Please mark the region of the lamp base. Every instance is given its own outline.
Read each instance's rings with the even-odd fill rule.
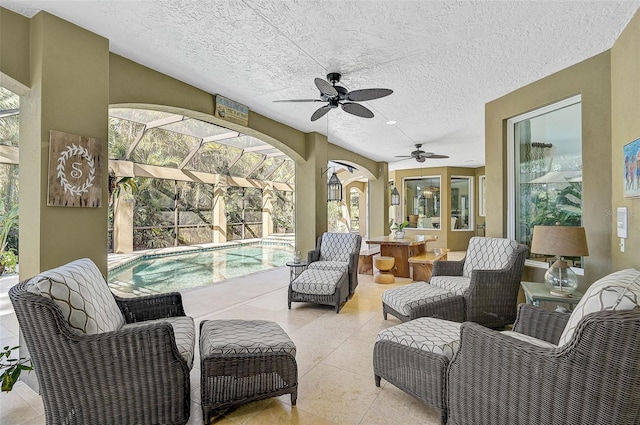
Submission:
[[[555,289],[550,291],[550,294],[553,296],[565,298],[569,298],[573,296],[572,295],[570,292],[559,290],[555,290]]]

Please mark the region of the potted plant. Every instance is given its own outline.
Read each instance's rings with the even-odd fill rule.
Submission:
[[[2,372],[0,376],[1,382],[1,391],[6,392],[11,391],[15,383],[17,382],[22,371],[30,371],[33,369],[29,364],[29,359],[16,359],[10,358],[12,351],[17,350],[20,346],[13,347],[5,346],[0,353],[0,369]]]
[[[395,237],[396,239],[400,239],[404,238],[405,234],[404,228],[406,228],[409,224],[408,220],[401,223],[397,223],[392,220],[390,220],[390,230],[394,232],[395,232]]]

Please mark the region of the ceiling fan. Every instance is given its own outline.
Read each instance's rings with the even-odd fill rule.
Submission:
[[[449,156],[445,155],[436,154],[432,152],[428,152],[421,150],[422,144],[415,144],[416,150],[412,151],[410,155],[400,156],[395,156],[398,158],[415,158],[417,162],[421,163],[428,159],[442,159],[449,158]]]
[[[364,118],[374,118],[373,112],[367,108],[356,102],[368,101],[384,97],[393,93],[391,89],[377,88],[365,89],[350,91],[343,87],[335,84],[340,83],[341,73],[328,73],[326,80],[319,78],[314,79],[315,84],[320,92],[320,99],[305,99],[277,100],[273,102],[328,102],[327,105],[321,107],[312,114],[311,121],[316,121],[331,110],[340,106],[346,112]]]

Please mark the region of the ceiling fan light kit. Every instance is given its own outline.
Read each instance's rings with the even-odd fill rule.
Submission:
[[[316,78],[313,80],[320,93],[320,99],[302,99],[280,100],[274,102],[328,102],[327,105],[321,107],[314,112],[311,117],[311,121],[315,121],[322,117],[332,109],[340,107],[346,112],[359,117],[368,118],[373,118],[374,114],[371,110],[360,104],[354,102],[360,102],[378,99],[389,95],[393,93],[391,89],[378,88],[364,89],[349,91],[344,87],[337,85],[340,81],[341,77],[341,73],[328,73],[326,79]]]

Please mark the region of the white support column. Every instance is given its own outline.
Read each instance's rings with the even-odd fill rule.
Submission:
[[[227,187],[226,182],[219,182],[214,185],[213,210],[212,214],[213,232],[213,242],[216,243],[227,242],[227,228],[226,211],[225,213],[226,205],[225,198]]]
[[[265,238],[274,233],[274,227],[272,202],[273,196],[273,184],[270,182],[265,182],[267,183],[262,192],[262,237]]]

